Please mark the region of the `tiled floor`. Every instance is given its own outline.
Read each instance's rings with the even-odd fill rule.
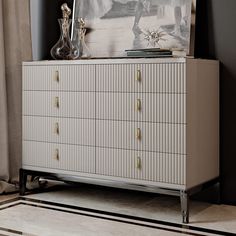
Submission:
[[[5,201],[8,200],[13,199],[19,196],[19,194],[15,193],[16,194],[12,194],[0,195],[0,203]]]
[[[65,211],[56,211],[52,209],[45,208],[37,206],[37,208],[33,206],[29,205],[19,204],[19,205],[2,210],[2,212],[0,215],[0,221],[4,229],[12,229],[14,226],[14,230],[21,232],[26,235],[40,235],[44,236],[55,235],[69,235],[73,236],[75,235],[90,236],[95,235],[93,236],[124,235],[132,235],[136,236],[148,235],[152,236],[157,235],[165,235],[172,236],[177,235],[182,235],[181,231],[169,230],[164,230],[156,228],[152,228],[141,226],[136,224],[132,224],[115,221],[104,219],[98,217],[82,215],[75,212],[73,214]]]
[[[182,228],[180,212],[180,204],[178,198],[154,194],[115,189],[86,185],[76,185],[77,186],[59,185],[54,187],[43,193],[33,194],[28,195],[15,202],[0,206],[0,235],[16,235],[20,233],[24,235],[34,235],[41,236],[54,235],[58,236],[65,235],[77,235],[88,236],[99,235],[104,236],[117,235],[143,235],[147,236],[158,235],[224,235],[223,231],[236,234],[236,207],[221,205],[214,205],[206,203],[191,201],[190,210],[190,228]],[[15,198],[16,194],[12,196],[0,196],[0,201],[8,197]],[[143,221],[139,217],[148,219]],[[206,231],[202,229],[210,229],[210,231]]]

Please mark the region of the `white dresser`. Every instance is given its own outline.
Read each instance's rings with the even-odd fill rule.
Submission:
[[[126,188],[165,193],[181,196],[183,221],[188,223],[188,196],[193,188],[219,177],[219,65],[217,61],[179,58],[165,58],[163,59],[124,59],[24,62],[23,70],[23,163],[20,171],[21,181],[21,195],[25,192],[26,176],[33,173],[37,175],[55,174],[63,179],[70,177],[77,181],[116,186]]]

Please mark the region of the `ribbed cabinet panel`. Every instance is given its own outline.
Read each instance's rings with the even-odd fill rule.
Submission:
[[[154,123],[136,122],[108,121],[100,120],[96,120],[96,145],[100,147],[104,147],[126,149],[159,152],[181,154],[186,154],[186,125],[182,124],[174,124]],[[136,137],[139,128],[140,130],[140,138]]]
[[[23,115],[42,116],[68,117],[71,118],[95,118],[95,93],[89,92],[64,92],[56,91],[58,92],[50,91],[23,91]],[[58,99],[58,107],[54,104],[56,99]]]
[[[96,95],[96,117],[99,119],[115,120],[128,121],[145,121],[149,122],[170,123],[177,123],[186,124],[186,94],[182,94],[146,93],[99,93],[99,91]],[[140,109],[141,110],[137,109],[138,104],[136,103],[140,103]]]
[[[27,141],[23,141],[23,165],[32,166],[36,166],[46,168],[50,168],[63,170],[84,172],[95,173],[95,147],[89,147],[72,145],[68,145],[47,143],[35,142]],[[57,157],[56,159],[55,152],[57,152]]]
[[[75,119],[59,118],[35,117],[23,116],[23,140],[34,141],[49,142],[56,143],[69,144],[88,145],[95,146],[95,120]]]
[[[155,181],[164,183],[175,184],[185,184],[185,178],[186,156],[182,155],[160,153],[144,152],[133,151],[127,150],[111,149],[103,148],[97,148],[96,151],[97,156],[96,159],[96,173],[103,175],[145,180],[150,181]]]
[[[96,66],[96,90],[100,92],[136,92],[159,93],[186,93],[185,67],[185,63],[165,63],[153,64],[122,64],[100,65]],[[140,81],[137,80],[137,74],[140,70]]]
[[[69,91],[95,91],[95,66],[93,65],[51,65],[47,66],[23,66],[23,90],[37,90],[46,91],[50,90]],[[58,71],[58,77],[59,81],[55,80],[55,75]]]
[[[168,61],[164,63],[146,63],[102,64],[44,65],[23,66],[23,166],[36,166],[44,168],[92,173],[103,175],[182,185],[186,183],[186,63]],[[58,99],[59,106],[55,105],[55,98]],[[137,101],[141,106],[137,110]],[[141,137],[137,138],[138,129]]]

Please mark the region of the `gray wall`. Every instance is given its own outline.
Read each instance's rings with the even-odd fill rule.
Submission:
[[[40,60],[42,57],[42,48],[39,46],[42,45],[42,39],[40,36],[42,31],[42,27],[41,14],[40,14],[42,11],[42,2],[38,0],[32,0],[30,1],[31,17],[31,28],[32,44],[33,56],[33,60]]]
[[[33,60],[42,60],[51,59],[50,52],[51,47],[56,43],[60,36],[60,32],[59,25],[57,19],[62,17],[60,6],[66,2],[71,9],[73,9],[73,0],[30,0],[31,6],[31,22],[32,34]]]
[[[196,37],[196,56],[198,57],[219,59],[221,63],[220,72],[221,76],[220,83],[220,107],[221,111],[220,118],[220,123],[221,127],[220,132],[221,143],[220,147],[221,151],[221,198],[223,203],[236,204],[236,0],[198,0],[199,2],[197,16],[198,17]]]

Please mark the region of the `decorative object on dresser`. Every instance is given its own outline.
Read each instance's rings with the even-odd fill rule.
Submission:
[[[135,57],[140,58],[140,57],[144,58],[167,57],[172,57],[172,51],[167,49],[153,48],[149,48],[151,49],[137,49],[125,50],[127,54],[127,57]]]
[[[71,19],[69,19],[70,14],[71,16],[71,11],[69,7],[68,7],[66,3],[64,3],[61,7],[63,18],[58,20],[60,27],[61,34],[59,39],[57,43],[52,47],[51,52],[50,52],[53,59],[58,60],[70,60],[75,59],[79,57],[77,48],[73,45],[71,41],[69,32],[71,23]]]
[[[91,55],[90,51],[85,42],[85,38],[86,30],[85,25],[86,25],[84,20],[83,18],[79,18],[74,21],[75,35],[72,42],[75,47],[77,48],[78,52],[78,58],[90,58],[91,56]]]
[[[86,38],[93,57],[125,57],[125,49],[161,48],[166,48],[170,49],[174,48],[183,49],[187,55],[193,55],[193,46],[190,42],[194,44],[194,40],[190,39],[191,35],[191,24],[195,26],[194,7],[196,4],[196,0],[110,0],[75,0],[73,10],[73,19],[84,18],[87,23],[87,27],[90,29]],[[72,25],[72,39],[76,38],[76,24]]]
[[[91,183],[123,188],[140,190],[180,196],[183,222],[187,223],[189,218],[188,197],[202,185],[218,178],[219,174],[219,66],[217,61],[183,58],[157,58],[155,59],[126,59],[28,62],[23,62],[23,164],[20,173],[20,195],[25,194],[26,176],[32,174],[42,176],[52,175],[60,179]]]

